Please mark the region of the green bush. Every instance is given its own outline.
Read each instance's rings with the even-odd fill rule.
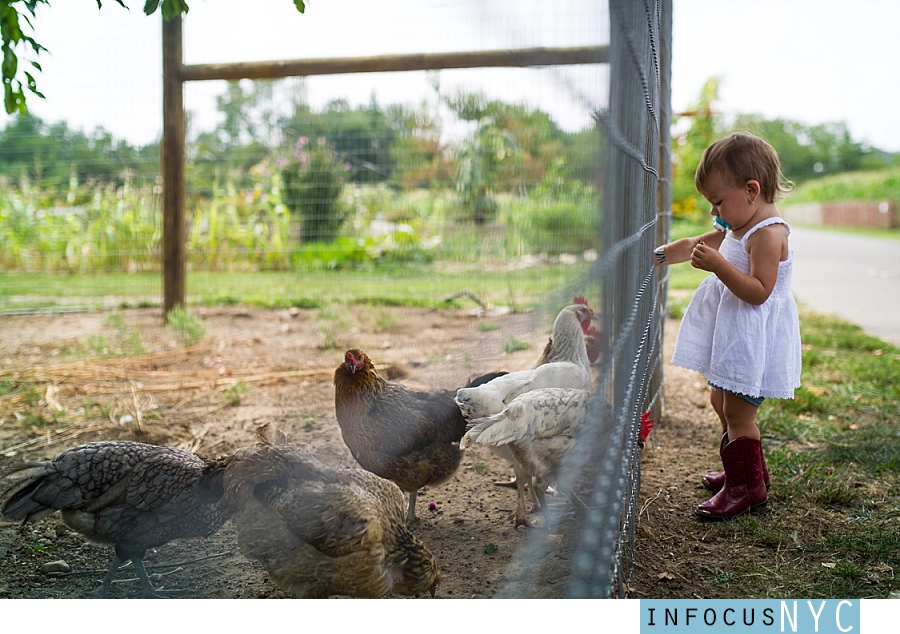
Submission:
[[[310,144],[305,136],[300,138],[294,148],[294,155],[282,169],[283,199],[294,218],[302,223],[302,242],[330,242],[337,238],[348,214],[346,209],[342,208],[339,201],[347,171],[347,166],[338,159],[323,137]]]
[[[358,267],[371,259],[368,254],[365,242],[348,237],[340,237],[329,243],[319,242],[308,243],[295,248],[292,254],[292,263],[294,268],[299,270],[308,269],[318,270],[325,269],[333,270]]]
[[[820,203],[842,201],[866,201],[875,202],[887,199],[900,200],[900,167],[884,170],[840,173],[805,182],[786,198],[785,204],[795,204],[816,202]]]

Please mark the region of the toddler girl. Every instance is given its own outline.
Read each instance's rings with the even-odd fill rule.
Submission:
[[[690,261],[693,267],[714,273],[702,281],[684,315],[676,341],[672,363],[704,374],[711,388],[710,401],[721,422],[723,433],[719,450],[723,471],[706,473],[701,482],[715,494],[696,508],[699,515],[716,519],[732,518],[766,504],[769,481],[756,422],[757,409],[765,398],[793,398],[794,389],[800,386],[801,354],[798,313],[791,291],[792,254],[788,241],[790,230],[775,207],[775,199],[783,192],[790,191],[792,184],[784,182],[777,154],[768,142],[749,134],[735,133],[712,144],[705,150],[695,176],[696,189],[711,203],[716,230],[697,237],[681,239],[657,248],[654,252],[658,266]]]

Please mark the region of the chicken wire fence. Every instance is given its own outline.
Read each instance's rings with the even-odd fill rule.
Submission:
[[[402,71],[312,75],[275,80],[207,81],[186,83],[187,304],[255,302],[269,306],[319,307],[348,300],[491,310],[532,311],[534,328],[546,329],[556,311],[583,294],[601,317],[604,348],[592,413],[560,477],[560,484],[584,492],[588,512],[576,522],[578,544],[565,597],[628,596],[640,486],[639,417],[645,410],[659,411],[665,286],[657,277],[649,253],[668,233],[669,60],[671,0],[540,1],[395,2],[388,12],[381,3],[355,3],[335,21],[310,10],[304,15],[280,13],[289,2],[264,0],[253,6],[274,16],[264,33],[250,34],[238,18],[220,29],[209,29],[203,15],[223,8],[194,4],[184,26],[185,64],[224,62],[214,42],[257,38],[264,59],[364,58],[383,55],[565,50],[583,55],[577,62],[516,66],[473,65]],[[5,126],[0,152],[0,310],[9,312],[160,304],[162,233],[158,143],[125,143],[102,131],[84,135],[35,117],[21,117]],[[532,533],[519,557],[535,584],[541,573],[539,534]],[[467,354],[476,359],[493,353],[473,347]],[[36,149],[29,141],[57,139]]]

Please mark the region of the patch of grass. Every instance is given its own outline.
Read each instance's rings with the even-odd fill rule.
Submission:
[[[823,481],[816,482],[811,480],[808,484],[809,488],[808,500],[812,504],[826,508],[843,507],[847,507],[851,506],[855,499],[855,492],[847,481],[843,480],[828,478]]]
[[[526,342],[521,341],[513,337],[512,337],[503,344],[502,349],[506,354],[510,354],[519,351],[526,350],[530,349],[531,345]]]
[[[666,306],[666,312],[668,317],[674,319],[681,319],[683,316],[689,302],[681,299],[668,298]]]
[[[834,435],[825,450],[825,458],[831,462],[865,464],[867,470],[877,474],[890,473],[895,474],[900,473],[900,431],[895,423],[880,423],[852,428]]]
[[[235,407],[241,404],[242,400],[251,390],[250,386],[246,385],[241,379],[238,382],[223,390],[222,394],[222,398],[225,403],[230,406]]]
[[[315,425],[316,421],[316,415],[312,410],[307,410],[301,414],[303,420],[303,424],[304,428],[310,428]]]
[[[885,169],[847,172],[824,176],[801,183],[796,189],[787,196],[784,205],[817,202],[829,202],[851,200],[878,202],[887,199],[900,198],[900,168],[894,166]]]
[[[53,421],[48,420],[34,410],[27,410],[18,414],[17,421],[20,426],[26,428],[38,428],[47,426],[53,424]]]
[[[98,403],[89,396],[84,396],[81,400],[81,404],[83,412],[83,416],[87,419],[91,418],[93,411],[97,409],[99,417],[106,419],[110,418],[113,406],[109,404]]]
[[[851,521],[846,532],[840,531],[828,536],[828,546],[851,552],[858,556],[877,562],[891,562],[896,565],[900,548],[900,533],[896,529],[896,522],[900,517],[896,512],[892,513],[887,512],[888,519],[879,519],[885,516],[885,509],[876,505],[871,509],[866,511],[866,520]],[[850,514],[856,514],[855,510]]]
[[[56,546],[52,544],[45,544],[40,541],[35,539],[29,544],[25,544],[24,548],[30,552],[37,553],[52,551],[56,549]]]
[[[397,327],[399,322],[397,318],[396,311],[388,310],[382,308],[372,310],[371,313],[375,321],[378,332],[387,332]]]
[[[7,378],[0,379],[0,396],[3,396],[7,394],[12,392],[15,388],[15,383],[12,378],[7,377]]]
[[[190,314],[186,308],[182,306],[176,306],[167,315],[167,325],[174,330],[181,340],[183,345],[187,347],[191,346],[199,342],[206,334],[206,329],[198,318]]]
[[[832,460],[864,462],[877,470],[896,468],[900,459],[900,450],[895,450],[898,434],[891,422],[900,418],[900,383],[895,378],[900,375],[900,349],[862,332],[858,327],[835,318],[801,311],[801,337],[804,344],[802,386],[796,391],[794,400],[771,399],[759,409],[760,425],[769,433],[790,440],[816,443],[827,442],[826,450]]]
[[[759,418],[772,483],[768,509],[760,515],[747,515],[710,527],[708,539],[739,545],[732,560],[710,562],[705,578],[716,584],[726,582],[743,597],[840,596],[863,598],[885,598],[898,587],[894,571],[900,569],[900,429],[896,422],[900,417],[900,349],[868,335],[855,326],[834,318],[801,311],[801,337],[804,343],[802,385],[792,400],[769,399],[760,407]]]
[[[474,465],[474,471],[480,475],[487,473],[489,470],[489,466],[483,462],[479,462]]]
[[[338,305],[330,305],[322,307],[318,310],[317,319],[319,328],[322,333],[324,338],[322,346],[325,349],[334,349],[338,347],[337,341],[337,337],[348,330],[350,323],[346,313],[346,309]]]
[[[87,336],[84,342],[84,345],[88,352],[96,356],[107,358],[114,356],[111,352],[111,346],[107,337],[101,334],[94,333]]]
[[[733,571],[727,571],[717,567],[711,569],[706,566],[706,573],[701,573],[701,576],[704,576],[710,579],[717,584],[728,584],[737,578],[737,574]]]
[[[124,317],[120,312],[110,312],[104,321],[105,327],[113,329],[123,331],[126,329]]]
[[[495,331],[501,329],[501,326],[495,322],[487,321],[480,321],[475,329],[479,332],[486,332]]]
[[[442,309],[463,307],[465,300],[444,301],[449,289],[468,289],[483,301],[498,306],[510,305],[514,311],[540,307],[549,295],[566,286],[586,273],[589,264],[562,265],[550,264],[513,270],[470,263],[438,263],[431,265],[405,266],[382,266],[351,271],[331,270],[304,271],[301,275],[293,271],[190,271],[191,305],[225,305],[244,304],[261,308],[297,308],[313,309],[337,303]],[[101,307],[105,297],[112,295],[128,297],[130,306],[158,306],[158,298],[162,295],[161,278],[158,272],[138,273],[95,273],[88,275],[0,271],[0,310],[81,306],[94,309]]]
[[[675,291],[690,291],[691,296],[697,287],[710,273],[699,269],[693,268],[688,262],[668,266],[669,280],[669,289]]]

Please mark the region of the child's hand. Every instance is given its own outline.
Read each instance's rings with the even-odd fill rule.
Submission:
[[[707,245],[701,241],[693,248],[691,256],[691,265],[696,268],[710,272],[714,272],[724,260],[718,250]]]

